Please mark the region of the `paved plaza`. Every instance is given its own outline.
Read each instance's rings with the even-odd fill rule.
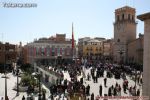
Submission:
[[[106,78],[106,71],[104,71],[104,76],[104,77],[100,77],[99,79],[98,77],[98,83],[93,83],[93,80],[87,81],[87,78],[84,78],[84,82],[83,83],[86,87],[89,83],[90,87],[90,94],[94,93],[94,98],[99,97],[99,88],[100,84],[101,84],[103,88],[102,91],[103,91],[102,94],[104,97],[104,94],[108,94],[108,88],[112,86],[112,85],[116,86],[115,85],[117,81],[118,85],[119,83],[122,89],[121,92],[121,96],[130,96],[129,91],[128,93],[128,89],[126,94],[125,92],[124,94],[122,86],[123,82],[123,79],[122,78],[118,79],[115,79],[114,76],[114,74],[112,78],[107,78],[107,87],[104,87],[104,78],[105,76]],[[6,75],[10,78],[8,79],[7,80],[7,88],[8,94],[7,92],[9,100],[21,100],[24,94],[25,97],[27,97],[27,94],[25,93],[21,93],[20,91],[19,96],[16,96],[16,91],[13,90],[14,86],[15,88],[17,77],[12,74],[13,73],[9,73]],[[0,80],[0,97],[4,96],[5,90],[5,79],[1,77],[5,75],[4,74],[0,74],[1,79]],[[135,86],[135,82],[127,75],[126,77],[129,82],[129,83],[128,87],[133,86],[131,87]],[[42,85],[46,90],[46,98],[48,98],[48,100],[50,100],[50,93],[49,89],[48,89],[43,85]],[[68,72],[64,72],[63,70],[64,75],[64,79],[67,79],[69,81],[71,80]],[[83,67],[83,70],[85,74],[86,77],[89,72],[90,74],[90,68],[87,69]],[[140,93],[142,93],[142,89],[141,85],[138,85],[137,83],[137,89],[140,89]],[[78,79],[79,81],[82,76],[82,73],[79,77],[78,75]],[[56,98],[62,99],[62,100],[64,99],[58,97],[58,96],[54,98],[56,99],[54,100],[58,100]],[[36,100],[38,100],[38,96],[36,94],[35,99]],[[86,97],[89,98],[90,98],[90,96]],[[124,99],[122,100],[126,100],[128,99]],[[66,99],[65,97],[64,100]]]

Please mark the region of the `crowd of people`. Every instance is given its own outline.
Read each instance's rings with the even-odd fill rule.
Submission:
[[[73,97],[71,96],[75,93],[79,93],[81,97],[82,96],[86,97],[86,98],[91,100],[95,100],[95,98],[94,93],[91,93],[91,86],[83,81],[86,76],[86,80],[84,81],[93,81],[93,83],[99,83],[98,80],[99,78],[103,78],[104,83],[104,87],[100,83],[99,90],[99,96],[121,96],[122,90],[125,94],[129,93],[131,97],[132,96],[140,96],[140,89],[136,85],[132,86],[129,86],[129,82],[131,82],[126,78],[127,74],[132,79],[135,75],[131,71],[127,69],[125,70],[126,67],[122,65],[122,66],[110,64],[98,63],[94,64],[90,63],[87,63],[83,65],[72,65],[64,66],[60,69],[65,72],[63,73],[68,72],[71,79],[69,82],[67,79],[61,80],[57,80],[56,85],[52,85],[54,86],[50,87],[51,95],[51,99],[53,100],[56,94],[57,95],[64,94],[64,97]],[[108,78],[113,78],[113,77],[117,80],[122,79],[124,83],[120,84],[119,85],[116,81],[116,84],[111,86],[112,87],[107,87],[107,82]],[[140,72],[136,74],[136,76],[137,77],[133,80],[137,82],[137,85],[142,85],[142,76],[141,78],[142,73]],[[84,71],[85,70],[87,70],[90,69],[90,73],[87,73],[85,77],[83,79]],[[106,88],[108,89],[108,93],[103,93],[103,88]],[[79,80],[78,78],[81,74],[82,76]],[[106,71],[106,75],[104,75],[104,71]]]
[[[66,99],[69,98],[73,98],[74,96],[74,94],[79,94],[78,96],[85,99],[86,100],[95,100],[95,99],[97,95],[92,92],[91,93],[91,88],[90,84],[86,84],[89,82],[87,81],[92,81],[94,85],[95,83],[99,84],[99,95],[97,96],[121,96],[123,95],[122,92],[125,94],[129,93],[130,96],[141,96],[140,89],[137,85],[141,86],[142,84],[142,72],[139,71],[135,77],[135,73],[131,73],[134,71],[123,65],[119,66],[120,65],[101,63],[102,62],[92,63],[88,63],[88,60],[86,63],[78,64],[73,63],[75,64],[62,65],[61,67],[57,68],[58,67],[53,68],[54,70],[55,71],[61,73],[67,73],[69,74],[70,80],[62,78],[56,80],[56,84],[51,85],[49,88],[51,94],[50,98],[52,99],[50,100],[56,100],[54,99],[57,95],[59,97],[56,99],[60,100],[60,98]],[[112,84],[112,86],[108,86],[107,83],[108,79],[111,79],[109,78],[114,78],[117,80],[123,80],[122,84],[120,84],[116,82],[116,85]],[[130,81],[127,78],[127,76],[134,80],[136,84],[133,86],[129,86]],[[104,86],[97,81],[102,77]],[[104,93],[103,88],[108,89],[108,93]],[[87,73],[85,73],[85,70],[91,70]],[[104,74],[106,71],[106,75]]]

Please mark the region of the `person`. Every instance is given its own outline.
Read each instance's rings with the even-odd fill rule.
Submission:
[[[104,78],[104,84],[106,88],[107,86],[106,87],[107,79],[107,78]]]
[[[23,94],[22,100],[25,100],[25,98]]]
[[[112,89],[110,87],[108,90],[108,96],[112,96]]]
[[[115,87],[113,92],[114,94],[114,96],[117,96],[117,92]]]
[[[1,99],[2,100],[4,100],[2,96]]]
[[[90,93],[90,87],[88,83],[88,86],[86,88],[86,95],[89,95]]]
[[[91,100],[94,100],[94,93],[92,93],[91,96]]]
[[[96,83],[98,83],[98,77],[96,75],[95,78]]]
[[[140,90],[138,88],[137,92],[137,96],[140,96]]]
[[[87,78],[88,82],[90,80],[90,76],[88,72]]]
[[[100,85],[99,90],[99,95],[102,96],[102,85]]]

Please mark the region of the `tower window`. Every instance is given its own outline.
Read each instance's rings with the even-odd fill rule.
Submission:
[[[117,42],[120,42],[120,39],[118,39]]]
[[[117,21],[119,21],[119,15],[117,15]]]
[[[122,20],[124,20],[124,14],[122,14]]]
[[[134,15],[132,15],[132,20],[134,20]]]
[[[130,20],[130,14],[128,14],[128,20]]]

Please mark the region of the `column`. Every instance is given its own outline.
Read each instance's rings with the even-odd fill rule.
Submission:
[[[143,96],[149,96],[150,98],[150,78],[149,80],[150,72],[150,13],[145,13],[147,14],[143,14],[136,17],[142,21],[144,21],[144,51],[143,66]]]

